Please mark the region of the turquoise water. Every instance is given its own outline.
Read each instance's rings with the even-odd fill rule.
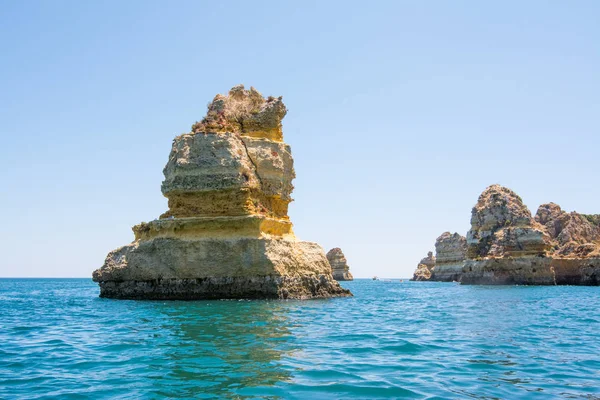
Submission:
[[[148,302],[99,299],[97,286],[88,279],[0,279],[0,399],[85,398],[266,398],[315,399],[356,398],[600,398],[600,287],[492,287],[462,286],[450,283],[392,282],[362,280],[342,284],[354,291],[355,298],[312,301],[242,301]]]

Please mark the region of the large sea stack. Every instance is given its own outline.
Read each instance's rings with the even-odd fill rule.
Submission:
[[[132,299],[294,298],[299,299],[351,296],[349,291],[340,287],[332,276],[330,266],[322,248],[317,243],[297,241],[287,214],[295,175],[290,147],[283,140],[281,122],[287,111],[281,98],[264,97],[253,88],[247,90],[242,85],[232,88],[228,95],[217,95],[209,105],[206,117],[192,126],[192,132],[175,137],[164,173],[162,192],[168,199],[169,210],[155,220],[134,226],[135,241],[109,253],[103,266],[93,273],[93,280],[99,283],[101,297]]]

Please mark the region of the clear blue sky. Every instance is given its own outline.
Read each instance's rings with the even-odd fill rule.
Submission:
[[[0,276],[87,277],[102,264],[108,251],[132,241],[131,225],[158,217],[168,206],[159,189],[172,138],[202,117],[212,96],[240,83],[254,86],[265,95],[283,96],[289,112],[284,121],[285,140],[292,145],[297,175],[290,214],[299,238],[343,248],[355,276],[408,277],[442,231],[467,233],[471,209],[484,187],[496,182],[516,190],[534,213],[540,203],[554,201],[568,210],[600,214],[600,23],[600,2],[594,1],[304,1],[300,2],[104,1],[14,1],[0,4],[0,99],[2,212]]]

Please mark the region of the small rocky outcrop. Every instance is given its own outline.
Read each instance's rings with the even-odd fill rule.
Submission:
[[[435,266],[431,280],[434,281],[460,281],[464,264],[466,258],[467,246],[466,238],[458,233],[451,234],[450,232],[445,232],[436,239],[435,247],[436,251]]]
[[[432,272],[432,268],[425,264],[419,263],[411,279],[411,281],[426,281],[431,280]]]
[[[329,263],[322,248],[318,244],[296,240],[287,212],[295,175],[290,147],[283,140],[281,121],[287,111],[281,98],[265,98],[253,88],[246,90],[242,85],[234,87],[227,95],[217,95],[209,106],[207,116],[192,126],[192,132],[175,137],[164,173],[162,192],[168,199],[168,210],[157,219],[134,226],[135,241],[109,253],[103,266],[93,273],[93,280],[99,283],[101,297],[137,299],[297,298],[301,299],[352,295],[333,279]]]
[[[353,277],[349,270],[349,265],[348,267],[347,261],[341,249],[339,248],[333,248],[327,253],[326,257],[328,261],[331,266],[333,278],[338,281],[352,281]]]
[[[436,264],[436,258],[430,250],[425,258],[421,259],[411,279],[413,281],[421,281],[430,280],[432,275],[433,270]]]

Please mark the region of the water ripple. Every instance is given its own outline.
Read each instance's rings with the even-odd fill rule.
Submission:
[[[108,398],[112,399],[167,398],[305,399],[358,398],[545,398],[550,397],[600,399],[600,292],[598,288],[573,287],[480,287],[438,283],[381,282],[365,280],[343,283],[354,292],[355,298],[317,301],[226,301],[160,302],[118,301],[97,298],[98,287],[89,280],[54,280],[0,279],[0,398],[45,399]]]

